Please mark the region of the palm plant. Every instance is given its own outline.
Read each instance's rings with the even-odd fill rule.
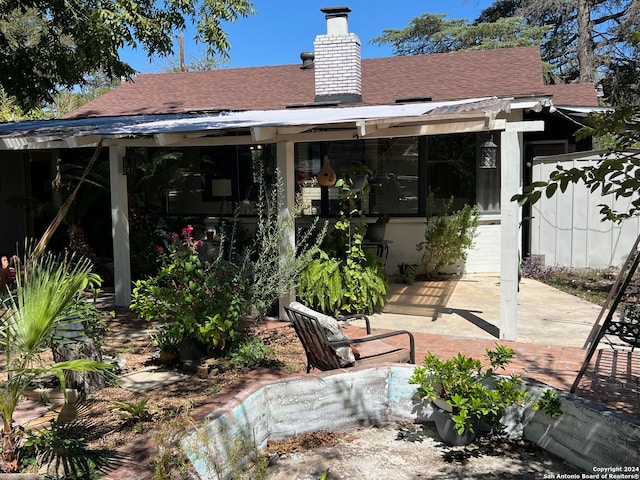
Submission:
[[[17,467],[17,442],[20,430],[13,425],[13,415],[20,398],[33,382],[46,375],[54,375],[60,382],[62,391],[66,391],[64,371],[104,372],[112,368],[111,364],[81,359],[46,364],[41,355],[50,346],[57,326],[64,316],[64,312],[75,301],[77,292],[100,282],[100,277],[92,273],[92,264],[88,259],[71,256],[55,256],[48,252],[28,258],[24,273],[17,278],[17,289],[4,306],[5,310],[0,320],[0,339],[4,346],[6,378],[0,384],[0,414],[2,418],[2,450],[0,458],[0,470],[8,472],[15,471]]]

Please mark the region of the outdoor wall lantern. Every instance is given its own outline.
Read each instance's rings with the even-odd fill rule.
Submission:
[[[480,147],[480,163],[479,168],[490,169],[497,168],[497,159],[498,147],[493,141],[493,135],[491,138],[482,143]]]

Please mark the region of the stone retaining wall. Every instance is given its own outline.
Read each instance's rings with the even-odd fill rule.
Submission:
[[[260,383],[242,392],[225,406],[210,413],[203,421],[198,430],[185,438],[182,445],[202,479],[229,478],[228,458],[255,454],[254,448],[265,449],[268,440],[280,440],[290,436],[320,430],[346,430],[360,426],[381,425],[399,421],[409,421],[419,423],[432,422],[433,408],[418,401],[414,385],[407,383],[414,367],[410,365],[385,364],[374,368],[365,367],[313,374],[267,383]],[[531,382],[526,384],[532,400],[527,407],[511,413],[507,418],[508,430],[511,434],[520,434],[590,474],[607,467],[640,466],[640,421],[626,418],[573,396],[560,393],[564,415],[553,419],[541,411],[534,411],[530,406],[548,386],[537,382]]]

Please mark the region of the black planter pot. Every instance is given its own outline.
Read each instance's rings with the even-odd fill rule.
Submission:
[[[179,355],[180,361],[188,363],[196,363],[206,359],[207,349],[205,344],[198,340],[187,336],[188,337],[183,337],[179,344]]]
[[[384,240],[386,229],[386,225],[368,224],[366,232],[366,239],[374,243],[379,242],[383,242]]]
[[[479,425],[474,425],[474,432],[467,431],[462,434],[458,433],[455,428],[455,424],[451,417],[452,413],[436,407],[434,409],[434,418],[438,433],[444,443],[453,446],[465,446],[470,444],[475,440]]]

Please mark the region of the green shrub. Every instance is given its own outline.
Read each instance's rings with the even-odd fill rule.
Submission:
[[[242,367],[253,368],[261,366],[269,366],[277,362],[271,359],[270,356],[274,353],[273,349],[266,346],[261,339],[254,337],[247,337],[241,342],[234,346],[234,347],[230,352],[230,357],[233,361],[233,362]]]
[[[202,241],[193,237],[193,227],[189,224],[178,233],[168,234],[166,244],[154,246],[158,263],[158,274],[135,282],[132,294],[131,309],[147,320],[157,319],[166,324],[165,333],[179,342],[185,337],[197,339],[211,350],[225,351],[239,339],[240,323],[251,310],[257,311],[259,318],[280,297],[290,292],[295,286],[301,271],[309,261],[311,249],[323,240],[325,229],[317,229],[317,218],[307,230],[298,230],[295,247],[288,242],[297,214],[283,215],[284,207],[280,193],[284,188],[280,174],[277,170],[275,184],[265,184],[264,171],[256,205],[258,216],[254,237],[244,236],[238,209],[229,228],[222,228],[219,251],[215,258],[204,260],[199,251]]]
[[[428,214],[425,224],[425,239],[416,246],[417,250],[422,252],[421,269],[427,277],[435,277],[443,267],[451,265],[460,260],[466,261],[468,250],[473,247],[479,221],[479,206],[466,205],[460,210],[450,213],[453,201],[453,197],[443,205],[438,215],[432,215],[434,199],[432,194],[429,200]]]
[[[341,260],[334,258],[330,258],[323,252],[318,252],[317,256],[300,276],[298,295],[301,302],[310,307],[329,315],[337,316],[343,314],[361,313],[369,314],[381,311],[386,302],[387,286],[383,267],[377,262],[360,263],[351,259]]]
[[[336,187],[342,188],[344,196],[342,206],[332,232],[328,234],[321,247],[313,250],[311,260],[301,273],[297,291],[300,301],[310,307],[333,316],[358,313],[369,314],[381,311],[385,304],[388,289],[383,260],[362,250],[362,241],[366,228],[362,222],[354,222],[353,217],[359,217],[360,211],[355,207],[362,192],[350,189],[350,182],[342,179],[336,183]]]

